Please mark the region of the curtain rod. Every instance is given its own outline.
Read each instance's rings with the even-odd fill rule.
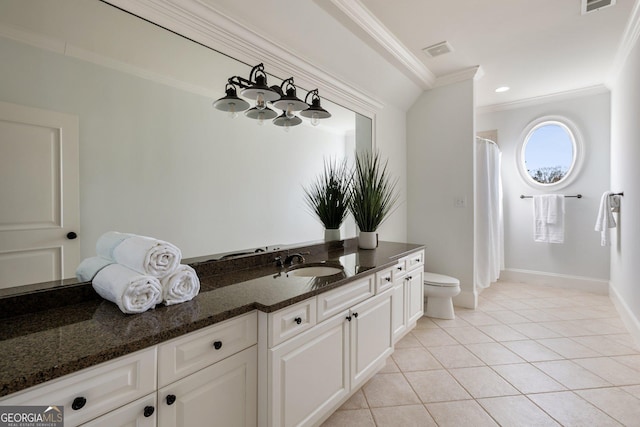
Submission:
[[[583,197],[581,194],[576,194],[578,195],[570,196],[566,196],[564,197],[571,198],[577,198],[579,199]],[[528,198],[532,198],[535,196],[530,196],[520,195],[521,200],[522,199]]]

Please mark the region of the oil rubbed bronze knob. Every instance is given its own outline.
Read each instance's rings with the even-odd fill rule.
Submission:
[[[222,346],[222,342],[220,341],[215,341],[213,344],[214,348],[217,350],[219,350]]]
[[[72,407],[73,410],[78,410],[83,408],[87,402],[86,398],[82,397],[76,397],[72,403],[71,407]]]
[[[145,406],[144,410],[143,415],[148,418],[148,417],[152,416],[155,410],[156,409],[152,406]]]
[[[302,321],[301,317],[296,317],[294,320],[297,325],[298,323],[298,325],[302,323]]]
[[[78,237],[76,232],[75,234],[73,231],[66,234],[67,239],[72,240],[76,239]]]
[[[171,394],[166,396],[166,401],[168,405],[172,405],[176,400],[176,396]]]

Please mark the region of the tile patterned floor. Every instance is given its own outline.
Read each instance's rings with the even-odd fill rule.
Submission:
[[[384,368],[324,423],[322,427],[343,426],[396,426],[474,426],[640,426],[640,351],[627,331],[608,297],[579,291],[504,282],[498,282],[482,293],[477,311],[456,308],[456,320],[420,319],[416,328],[401,340]]]

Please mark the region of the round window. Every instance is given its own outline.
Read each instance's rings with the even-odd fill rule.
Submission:
[[[563,118],[545,117],[532,122],[523,132],[524,136],[518,150],[518,168],[525,181],[532,186],[538,188],[560,188],[570,183],[577,173],[582,154],[581,142],[576,129],[569,121]]]

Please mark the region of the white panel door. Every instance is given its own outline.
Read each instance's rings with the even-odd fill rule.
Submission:
[[[69,239],[67,233],[79,233],[79,121],[77,116],[0,102],[0,288],[5,288],[72,277],[80,260],[79,239]]]

